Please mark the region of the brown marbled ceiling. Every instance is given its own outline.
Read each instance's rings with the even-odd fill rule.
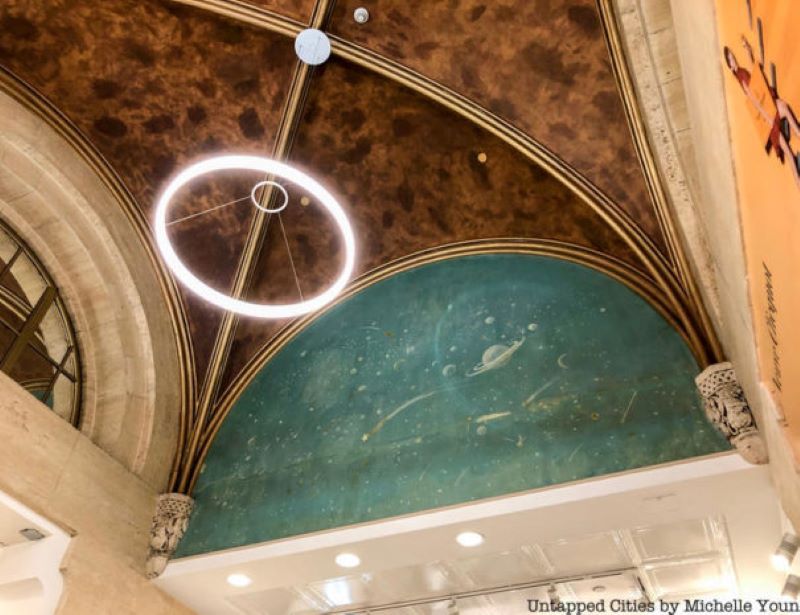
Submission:
[[[497,138],[450,111],[405,88],[359,68],[332,59],[317,72],[291,156],[292,163],[312,170],[317,178],[340,196],[350,215],[359,244],[357,275],[387,262],[432,246],[474,239],[506,237],[531,237],[555,239],[600,250],[635,264],[636,260],[621,240],[565,186]],[[318,288],[336,272],[340,259],[335,233],[313,206],[302,208],[295,198],[284,223],[302,281]],[[293,279],[281,236],[271,235],[255,278],[251,297],[257,300],[297,300]],[[244,319],[239,326],[230,361],[229,378],[285,323]],[[487,156],[484,164],[478,160],[480,152]]]
[[[250,0],[251,4],[255,5],[305,23],[309,23],[315,2],[314,0]]]
[[[168,231],[175,250],[191,271],[211,286],[225,293],[229,291],[255,209],[249,197],[252,186],[263,178],[263,174],[252,172],[237,172],[232,174],[212,173],[194,180],[175,195],[168,222]]]
[[[83,131],[119,174],[148,218],[160,186],[173,171],[200,156],[220,152],[270,153],[295,63],[292,39],[169,0],[7,0],[0,5],[0,63],[40,91]],[[635,264],[631,251],[569,189],[509,146],[472,123],[392,81],[334,59],[315,73],[290,159],[337,192],[350,213],[359,243],[357,275],[419,250],[459,241],[498,237],[551,238],[591,247]],[[473,99],[533,136],[616,200],[652,237],[658,237],[657,223],[645,191],[611,70],[594,4],[589,0],[562,2],[510,0],[481,4],[474,0],[440,2],[383,0],[338,0],[332,18],[332,31],[399,61]],[[170,226],[176,248],[197,274],[223,292],[229,288],[254,209],[245,201]],[[301,194],[290,187],[291,205],[281,218],[306,297],[325,286],[337,270],[341,256],[336,233],[315,204],[299,205]],[[293,301],[299,298],[277,217],[272,220],[248,298],[257,301]],[[205,178],[185,190],[171,216],[174,220],[247,195],[253,177]],[[182,289],[201,378],[223,314]],[[238,327],[227,372],[228,381],[284,323],[244,319]],[[255,4],[305,23],[311,16],[314,0],[250,0]],[[364,27],[354,24],[351,11],[363,3],[373,16]]]
[[[523,130],[580,172],[631,214],[651,237],[660,243],[661,236],[636,155],[613,74],[594,0],[452,0],[437,2],[425,0],[337,0],[331,22],[331,32],[395,60],[459,92]],[[365,25],[356,24],[351,14],[360,5],[370,10],[370,19]]]
[[[116,169],[148,217],[154,198],[163,182],[175,169],[196,157],[218,151],[244,151],[264,154],[270,152],[295,61],[291,39],[243,26],[193,8],[155,0],[113,0],[98,2],[91,0],[7,0],[0,5],[0,63],[49,97],[91,140]],[[237,245],[243,218],[228,210],[215,217],[215,227],[187,224],[184,232],[197,232],[208,255],[225,254],[224,244]],[[202,371],[221,313],[185,293],[198,364]],[[232,271],[227,260],[219,258],[216,284],[224,286]],[[219,202],[211,190],[196,206]]]

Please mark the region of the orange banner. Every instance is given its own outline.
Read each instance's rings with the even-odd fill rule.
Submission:
[[[800,109],[800,42],[797,38],[800,24],[800,2],[796,0],[716,0],[726,94],[753,313],[761,378],[786,422],[787,433],[798,460],[800,455],[800,353],[800,285],[797,278],[797,268],[800,263],[800,125],[796,116]]]

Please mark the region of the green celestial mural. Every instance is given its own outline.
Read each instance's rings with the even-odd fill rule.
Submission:
[[[604,274],[575,264],[543,256],[494,254],[469,256],[425,265],[372,285],[318,318],[272,358],[249,384],[223,424],[209,454],[195,490],[196,508],[177,556],[209,552],[552,485],[727,450],[727,444],[704,419],[693,381],[698,366],[680,336],[640,296]]]

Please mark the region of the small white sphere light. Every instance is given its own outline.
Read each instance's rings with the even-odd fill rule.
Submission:
[[[364,24],[369,20],[370,16],[369,11],[364,7],[359,7],[354,10],[353,17],[356,23],[360,24]]]
[[[341,553],[336,556],[335,561],[338,566],[345,568],[354,568],[360,565],[361,561],[358,555],[351,553]]]
[[[775,569],[782,572],[788,572],[800,546],[800,538],[792,533],[785,533],[776,551],[772,554],[771,559],[772,564]]]
[[[230,586],[241,588],[246,587],[252,584],[252,579],[245,574],[241,573],[232,573],[227,578],[227,582]]]
[[[331,48],[330,41],[326,35],[321,31],[317,29],[305,29],[298,34],[295,40],[295,50],[298,58],[306,64],[314,66],[322,64],[330,58]]]
[[[456,540],[462,547],[470,548],[480,546],[484,541],[484,537],[482,534],[472,531],[466,531],[458,534]]]

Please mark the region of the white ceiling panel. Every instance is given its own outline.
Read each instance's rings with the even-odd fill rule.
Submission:
[[[447,615],[447,601],[454,595],[481,591],[481,599],[458,598],[460,614],[513,615],[518,605],[526,612],[528,598],[547,589],[522,588],[523,584],[554,582],[565,600],[636,594],[631,580],[636,574],[650,597],[674,599],[726,594],[744,597],[778,596],[784,578],[766,564],[781,535],[780,513],[767,468],[751,466],[730,454],[450,508],[172,562],[156,583],[201,614],[310,615],[327,611],[365,613],[368,606],[397,606],[372,612],[390,615]],[[463,530],[483,533],[485,544],[469,550],[460,546],[454,538]],[[340,552],[358,553],[363,564],[347,574],[334,563]],[[230,572],[242,572],[253,578],[253,586],[240,589],[230,587],[225,580]],[[631,570],[618,584],[596,579]],[[408,601],[433,599],[437,604],[411,606]],[[605,585],[604,593],[593,591],[599,584]],[[670,501],[670,506],[650,505]]]
[[[690,556],[710,552],[717,549],[714,532],[711,526],[714,521],[699,519],[639,528],[630,531],[631,538],[642,561],[647,562],[660,559],[678,556]]]
[[[554,576],[566,576],[574,574],[585,574],[597,571],[606,571],[623,569],[631,567],[632,563],[622,544],[621,540],[616,532],[604,532],[591,535],[559,540],[540,545],[542,550],[552,569]]]
[[[442,563],[435,562],[418,566],[412,566],[378,572],[369,575],[370,582],[367,588],[370,599],[373,603],[393,603],[408,599],[408,596],[420,596],[445,595],[456,591],[464,587],[463,579],[455,574],[450,567]]]
[[[548,568],[538,550],[523,546],[518,549],[497,553],[486,554],[453,562],[452,566],[471,582],[474,587],[492,587],[522,583],[550,576]]]
[[[527,605],[529,600],[538,600],[546,603],[549,599],[546,587],[540,587],[530,589],[504,592],[492,594],[485,597],[492,609],[492,615],[498,614],[519,615],[530,612]]]
[[[645,573],[648,577],[656,594],[655,598],[668,600],[690,595],[699,595],[711,592],[715,593],[735,590],[735,580],[730,570],[730,559],[719,557],[715,558],[693,560],[645,567]]]
[[[325,604],[317,604],[290,588],[277,588],[270,590],[246,593],[236,595],[228,597],[228,602],[234,606],[237,610],[245,615],[318,615],[328,609]]]
[[[302,594],[313,597],[314,601],[324,604],[331,610],[343,607],[356,607],[374,603],[371,594],[371,577],[367,574],[329,579],[309,584],[302,590]]]
[[[567,601],[593,602],[603,599],[609,600],[614,599],[640,599],[644,597],[635,573],[625,573],[604,577],[596,577],[563,584],[556,587],[560,595]]]
[[[434,603],[423,605],[393,609],[389,609],[381,611],[380,615],[454,615],[450,606],[451,600],[439,601]]]

